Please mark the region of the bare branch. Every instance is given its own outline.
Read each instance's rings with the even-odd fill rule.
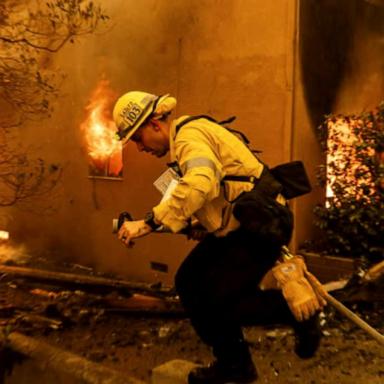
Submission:
[[[69,43],[74,43],[76,39],[99,30],[108,18],[97,4],[90,0],[33,0],[25,1],[3,0],[0,5],[0,149],[0,206],[8,206],[42,196],[52,191],[60,179],[62,168],[57,165],[48,165],[41,159],[31,159],[25,149],[11,144],[10,133],[12,129],[21,129],[26,120],[40,119],[49,116],[52,111],[52,102],[58,95],[63,76],[62,74],[41,68],[40,63],[43,55],[54,54]]]
[[[70,38],[74,36],[73,34],[69,35],[65,38],[61,40],[59,44],[54,48],[51,48],[47,46],[44,46],[36,44],[30,41],[25,38],[19,39],[12,39],[0,36],[0,41],[1,41],[12,44],[25,44],[35,49],[40,50],[41,50],[53,53],[58,52],[67,42]]]

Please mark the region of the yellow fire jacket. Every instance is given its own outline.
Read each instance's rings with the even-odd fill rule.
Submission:
[[[188,219],[195,217],[209,232],[213,232],[218,236],[224,236],[230,231],[235,229],[240,225],[232,214],[232,201],[244,191],[248,191],[253,188],[253,184],[249,182],[235,181],[226,181],[221,186],[221,181],[225,175],[254,176],[259,177],[262,172],[264,165],[253,155],[242,141],[223,127],[206,119],[193,120],[184,125],[176,135],[176,126],[189,116],[183,116],[171,123],[170,132],[170,155],[171,161],[177,161],[183,175],[169,199],[160,203],[153,210],[156,219],[174,232],[178,232],[187,225]]]

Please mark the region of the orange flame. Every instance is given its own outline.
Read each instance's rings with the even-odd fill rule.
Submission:
[[[112,103],[116,98],[114,93],[110,88],[109,82],[103,79],[98,84],[91,96],[90,101],[86,108],[87,115],[81,126],[82,131],[84,132],[88,155],[91,161],[91,167],[97,170],[99,174],[105,172],[104,176],[117,176],[121,173],[123,164],[122,161],[122,145],[116,138],[116,127],[111,117]]]

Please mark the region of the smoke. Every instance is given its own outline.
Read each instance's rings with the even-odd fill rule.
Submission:
[[[359,2],[356,14],[356,20],[352,45],[349,52],[347,64],[347,70],[339,91],[333,110],[334,113],[352,114],[374,109],[384,98],[384,7],[379,6],[371,2]]]

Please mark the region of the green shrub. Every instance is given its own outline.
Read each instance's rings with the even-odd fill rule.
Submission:
[[[316,225],[323,231],[324,237],[321,243],[321,248],[328,253],[351,257],[366,258],[372,262],[384,260],[384,102],[376,110],[359,115],[347,116],[328,116],[325,122],[319,127],[319,131],[322,145],[327,158],[327,166],[320,167],[318,176],[321,183],[327,186],[327,197],[324,205],[315,206]]]

